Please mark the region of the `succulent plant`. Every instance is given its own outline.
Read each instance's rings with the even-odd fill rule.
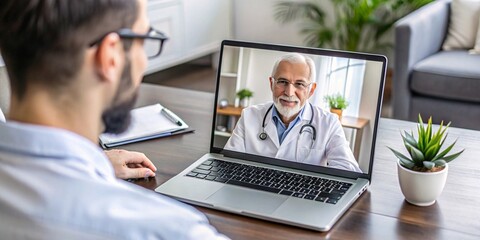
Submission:
[[[432,116],[428,120],[426,129],[419,113],[417,129],[418,131],[418,141],[414,136],[413,131],[410,133],[404,130],[404,135],[401,134],[404,144],[410,156],[408,157],[397,151],[389,147],[388,147],[400,161],[400,164],[406,168],[417,171],[428,171],[436,167],[442,167],[447,163],[458,157],[465,149],[453,154],[447,156],[454,146],[456,141],[441,151],[440,151],[444,143],[447,136],[446,131],[450,125],[450,121],[445,127],[442,121],[437,131],[435,133],[432,129]]]

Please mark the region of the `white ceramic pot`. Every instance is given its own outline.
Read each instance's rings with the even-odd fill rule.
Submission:
[[[244,108],[249,106],[250,98],[244,98],[240,100],[240,106],[243,107],[244,107]]]
[[[413,171],[402,166],[398,160],[397,165],[398,177],[402,193],[407,201],[412,204],[419,206],[429,206],[435,203],[436,200],[443,190],[444,186],[446,182],[448,171],[448,164],[446,164],[445,168],[438,172],[421,172]]]

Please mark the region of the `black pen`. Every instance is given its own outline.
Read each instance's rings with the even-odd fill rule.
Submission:
[[[182,125],[181,121],[178,120],[167,111],[166,112],[165,108],[162,108],[161,113],[168,119],[172,122],[177,124],[178,126],[182,126]]]

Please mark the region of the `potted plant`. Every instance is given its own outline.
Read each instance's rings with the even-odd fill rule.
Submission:
[[[249,101],[252,96],[253,98],[253,92],[246,88],[244,88],[237,92],[237,96],[239,99],[241,108],[242,107],[247,107],[249,105]]]
[[[335,94],[333,95],[329,95],[325,96],[325,100],[326,100],[329,106],[330,110],[330,112],[334,113],[338,115],[339,119],[341,119],[343,111],[343,110],[347,108],[349,103],[346,101],[345,97],[339,94]]]
[[[392,48],[393,44],[385,36],[389,31],[397,20],[411,12],[433,1],[432,0],[330,0],[333,7],[333,16],[327,16],[331,11],[327,7],[324,1],[285,1],[279,2],[276,6],[275,15],[276,19],[283,23],[292,22],[298,20],[302,22],[302,26],[301,33],[305,35],[305,40],[306,44],[313,47],[341,49],[341,50],[383,53]],[[328,20],[330,19],[334,19],[333,22]]]
[[[397,164],[398,177],[402,193],[407,201],[412,204],[420,206],[428,206],[434,203],[443,190],[446,180],[448,172],[448,163],[458,157],[465,149],[458,152],[447,156],[454,146],[456,141],[444,149],[441,149],[447,136],[446,131],[450,125],[443,126],[443,120],[435,133],[432,127],[432,117],[429,118],[426,129],[419,113],[418,126],[417,125],[418,139],[415,139],[413,132],[409,133],[406,130],[402,136],[404,145],[410,157],[408,157],[397,151],[389,147],[389,148],[398,159]]]

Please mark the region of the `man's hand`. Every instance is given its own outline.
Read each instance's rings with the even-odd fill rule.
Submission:
[[[126,179],[133,178],[137,178],[154,177],[155,175],[156,168],[152,162],[142,153],[118,149],[104,151],[107,156],[111,162],[115,171],[116,178]]]

